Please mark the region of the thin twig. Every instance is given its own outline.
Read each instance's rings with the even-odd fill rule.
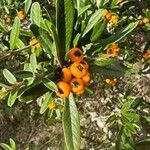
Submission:
[[[39,43],[37,41],[36,43],[29,45],[23,48],[16,49],[12,50],[9,50],[7,54],[4,56],[0,57],[0,62],[4,60],[8,57],[14,54],[27,49]]]

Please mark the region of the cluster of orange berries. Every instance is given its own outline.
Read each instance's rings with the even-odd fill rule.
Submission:
[[[119,19],[120,18],[116,15],[111,15],[113,14],[109,11],[105,9],[103,15],[107,21],[113,24],[117,24]]]
[[[120,48],[117,43],[112,43],[111,45],[107,50],[105,54],[101,54],[100,57],[104,59],[106,59],[112,57],[117,57],[119,55],[120,49]]]
[[[77,95],[80,95],[84,93],[86,87],[90,81],[90,74],[88,70],[89,67],[87,63],[84,59],[84,56],[82,51],[78,48],[73,48],[68,52],[68,56],[70,63],[71,64],[67,67],[63,67],[61,70],[61,80],[57,82],[57,86],[58,90],[56,94],[57,96],[61,98],[65,98],[69,96],[70,92],[72,92]]]
[[[148,18],[141,18],[143,19],[139,19],[138,22],[139,25],[143,25],[149,23],[150,21]]]

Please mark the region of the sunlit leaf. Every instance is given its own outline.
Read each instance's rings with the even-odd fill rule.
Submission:
[[[93,14],[92,15],[89,20],[87,25],[82,35],[83,38],[94,26],[101,18],[103,15],[103,9],[100,9],[98,10]]]
[[[8,106],[12,107],[12,106],[15,102],[17,98],[18,91],[16,90],[17,91],[13,91],[9,94],[8,101],[7,102]]]
[[[79,115],[75,102],[75,98],[74,100],[73,94],[70,94],[69,98],[65,100],[65,105],[63,113],[63,126],[65,141],[67,149],[68,150],[79,150],[80,148],[80,124]]]
[[[18,17],[16,17],[14,21],[14,22],[10,35],[10,49],[14,49],[19,36],[20,26],[20,21]]]
[[[7,81],[11,84],[16,84],[17,81],[15,77],[8,69],[4,69],[3,72],[3,74]]]
[[[31,10],[31,15],[30,13],[31,17],[31,23],[34,24],[35,24],[40,27],[41,15],[41,10],[40,6],[38,2],[34,2],[32,5]]]
[[[49,92],[47,93],[46,94],[44,97],[40,110],[40,114],[42,114],[47,110],[49,102],[52,100],[52,93]]]
[[[29,10],[32,3],[32,0],[25,0],[25,13],[27,14]]]

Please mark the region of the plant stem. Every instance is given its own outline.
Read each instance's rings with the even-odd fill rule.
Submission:
[[[4,56],[0,57],[0,62],[1,62],[10,56],[16,53],[20,52],[29,48],[37,44],[38,42],[35,43],[30,45],[29,45],[23,48],[16,49],[12,50],[9,50],[7,54]]]

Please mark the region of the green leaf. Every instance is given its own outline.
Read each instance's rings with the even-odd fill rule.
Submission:
[[[47,92],[44,98],[43,102],[40,109],[40,114],[42,114],[47,110],[49,102],[52,101],[53,97],[52,98],[52,93],[48,92],[48,94]]]
[[[122,66],[118,63],[117,62],[110,65],[104,66],[101,66],[103,67],[97,66],[92,64],[91,67],[91,72],[100,74],[105,76],[114,77],[122,77],[126,74],[125,73],[126,68]]]
[[[73,0],[64,0],[65,12],[65,31],[66,29],[65,33],[66,31],[65,35],[66,39],[65,44],[65,48],[66,52],[70,50],[70,47],[72,43],[72,39],[74,24],[74,5]]]
[[[35,100],[47,92],[48,92],[48,90],[44,85],[43,83],[38,83],[36,84],[30,85],[30,87],[23,91],[19,99],[20,101],[24,102],[28,102],[34,100]]]
[[[70,94],[68,99],[65,100],[65,104],[63,114],[63,126],[65,142],[66,146],[68,150],[79,150],[80,148],[80,122],[79,115],[75,102],[75,98],[74,100],[73,94]]]
[[[24,10],[25,8],[25,13],[28,14],[28,12],[32,3],[32,0],[25,0],[25,6]]]
[[[79,32],[74,39],[73,42],[73,46],[76,47],[77,47],[79,40],[81,36],[81,34]]]
[[[15,76],[18,78],[23,79],[33,77],[33,73],[29,71],[19,71],[15,73]]]
[[[102,17],[103,15],[103,9],[100,9],[98,10],[93,14],[92,15],[89,20],[87,25],[82,35],[83,38],[95,25]]]
[[[36,55],[34,53],[32,54],[31,54],[30,58],[30,62],[33,74],[34,73],[36,73],[37,65]]]
[[[19,48],[24,48],[25,46],[25,44],[21,41],[23,40],[18,39],[16,43],[16,47]]]
[[[16,17],[14,21],[14,22],[10,35],[10,49],[14,49],[19,36],[20,26],[20,21],[18,17]]]
[[[79,8],[78,17],[87,11],[91,6],[92,5],[87,5],[85,6],[80,9]]]
[[[96,49],[103,46],[104,49],[108,44],[109,44],[120,41],[122,39],[130,33],[137,27],[138,23],[136,22],[132,22],[134,23],[131,23],[124,28],[117,32],[113,35],[106,39],[101,40],[101,41],[93,47]]]
[[[10,144],[12,149],[15,150],[16,150],[16,145],[13,139],[10,138],[9,141],[10,139]]]
[[[56,27],[58,35],[58,40],[61,41],[61,48],[59,43],[58,45],[59,52],[60,51],[63,53],[65,53],[65,15],[64,4],[64,0],[56,0]]]
[[[49,35],[46,31],[40,30],[40,37],[38,38],[40,42],[42,47],[43,47],[47,54],[49,54],[51,57],[52,53],[55,57],[55,53],[56,53],[54,48],[52,40]]]
[[[41,16],[41,10],[40,6],[38,2],[34,2],[31,7],[31,15],[30,13],[31,17],[31,23],[34,24],[35,24],[40,27],[41,18],[42,14]]]
[[[11,84],[16,84],[16,82],[17,82],[15,77],[14,76],[8,69],[4,69],[3,72],[3,74],[7,81]]]
[[[106,21],[104,20],[100,21],[94,26],[94,27],[91,37],[91,41],[93,42],[99,39],[101,36],[106,26]]]
[[[46,87],[50,90],[54,92],[58,91],[57,90],[57,87],[55,83],[54,82],[50,80],[45,78],[44,80],[43,78],[43,82]]]
[[[0,143],[0,146],[5,150],[12,150],[10,146],[4,143]]]
[[[16,90],[17,91],[13,91],[9,94],[8,101],[7,102],[8,106],[12,107],[12,106],[15,102],[17,98],[18,91]]]
[[[114,59],[110,59],[106,60],[97,60],[93,62],[98,66],[106,66],[112,64],[117,60]]]
[[[62,51],[63,55],[65,50],[67,51],[69,50],[72,43],[72,39],[74,23],[74,5],[73,0],[57,0],[56,5],[56,26],[59,40],[61,43],[60,47],[59,48],[60,51]]]

